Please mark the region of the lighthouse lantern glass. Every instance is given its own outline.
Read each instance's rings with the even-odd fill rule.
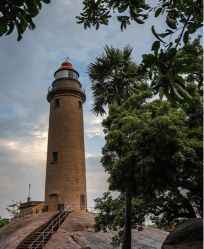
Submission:
[[[74,71],[70,70],[61,70],[57,72],[55,76],[55,79],[63,78],[67,78],[67,77],[75,79],[78,79],[78,76]]]

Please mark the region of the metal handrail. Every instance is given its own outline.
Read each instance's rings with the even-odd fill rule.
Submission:
[[[48,94],[54,90],[56,89],[60,89],[59,88],[51,86],[48,88]],[[78,89],[85,94],[85,89],[83,88]],[[73,89],[77,90],[74,88],[73,88]]]
[[[29,249],[37,249],[41,244],[45,245],[44,241],[49,234],[52,233],[52,236],[54,233],[53,231],[55,227],[59,224],[59,225],[62,223],[60,223],[65,217],[66,219],[67,213],[68,212],[72,210],[71,206],[67,206],[64,211],[57,216],[42,232],[32,243],[32,244],[29,245]],[[34,246],[34,243],[38,242],[39,240],[39,243],[38,244]]]

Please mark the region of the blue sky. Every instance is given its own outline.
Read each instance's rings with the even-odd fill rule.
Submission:
[[[82,1],[60,0],[62,1],[54,1],[49,5],[44,5],[41,12],[35,19],[36,29],[32,31],[27,30],[20,42],[16,41],[17,36],[15,32],[11,35],[0,38],[0,85],[1,89],[0,94],[0,216],[8,216],[5,207],[13,201],[26,201],[28,193],[28,186],[31,182],[31,196],[32,200],[44,200],[44,188],[47,142],[47,135],[49,112],[49,105],[46,99],[47,91],[53,80],[53,74],[58,68],[65,58],[69,56],[74,67],[80,73],[80,80],[87,95],[87,100],[84,106],[84,120],[87,175],[88,206],[93,208],[94,204],[93,199],[101,195],[108,187],[106,181],[107,177],[100,162],[101,149],[104,143],[103,133],[100,124],[102,118],[94,116],[91,112],[91,106],[92,100],[90,87],[90,83],[87,72],[87,67],[98,55],[102,53],[105,44],[120,48],[128,44],[134,48],[133,55],[136,62],[140,62],[142,53],[148,53],[154,38],[151,34],[150,30],[152,23],[151,19],[144,25],[130,25],[127,30],[121,32],[119,25],[116,20],[112,20],[109,26],[100,28],[97,32],[95,29],[84,30],[82,25],[76,24],[75,16],[79,14],[82,8]],[[158,18],[156,25],[161,26]]]

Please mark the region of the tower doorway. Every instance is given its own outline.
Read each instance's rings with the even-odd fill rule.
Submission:
[[[57,211],[58,209],[58,195],[56,194],[51,194],[50,196],[49,194],[49,199],[48,210],[51,211]]]

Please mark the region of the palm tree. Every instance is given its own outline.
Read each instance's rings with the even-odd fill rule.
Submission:
[[[139,86],[144,85],[144,76],[140,77],[137,75],[138,67],[132,60],[131,54],[133,49],[127,45],[123,50],[116,49],[112,47],[105,46],[105,52],[95,60],[95,63],[91,63],[88,67],[88,71],[91,82],[91,87],[93,94],[93,106],[92,111],[97,115],[102,115],[106,113],[105,109],[111,104],[114,103],[118,105],[123,105],[127,98],[134,94],[135,91],[138,90]],[[126,194],[125,209],[125,223],[124,234],[123,238],[122,249],[131,249],[131,202],[132,198],[130,189],[126,187],[125,196]]]
[[[131,54],[133,49],[127,45],[123,50],[116,49],[112,47],[105,46],[105,53],[104,53],[96,59],[95,63],[91,63],[88,67],[88,71],[91,82],[91,88],[93,93],[93,97],[94,101],[92,110],[97,116],[98,114],[103,115],[105,112],[105,107],[111,103],[115,103],[119,105],[123,104],[127,99],[130,96],[135,92],[135,88],[138,84],[138,74],[137,76],[138,67],[132,60]]]

